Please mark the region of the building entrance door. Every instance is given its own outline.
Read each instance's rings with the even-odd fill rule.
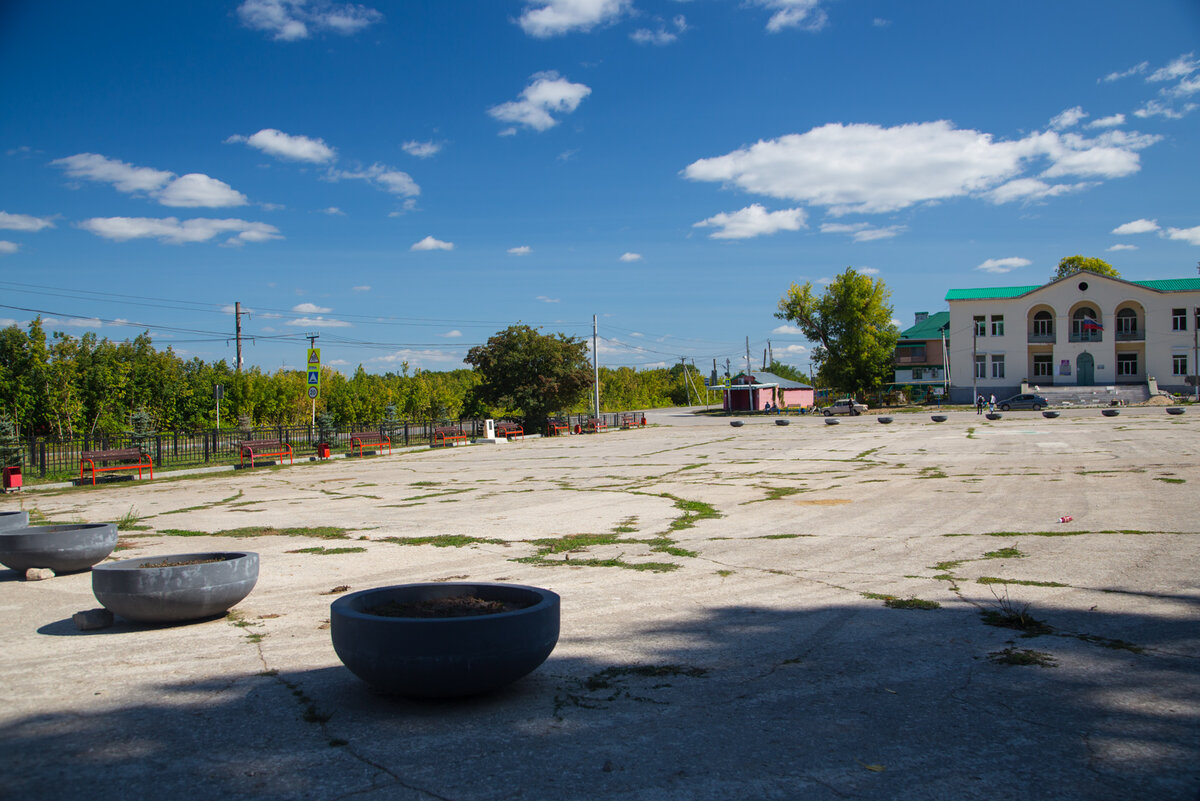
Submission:
[[[1094,378],[1094,358],[1090,353],[1084,352],[1078,356],[1076,361],[1077,385],[1092,385],[1095,383]]]

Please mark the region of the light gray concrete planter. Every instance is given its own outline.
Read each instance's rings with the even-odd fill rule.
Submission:
[[[86,570],[107,557],[116,546],[118,534],[116,525],[111,523],[71,524],[40,526],[27,526],[0,530],[0,563],[22,573],[31,568],[48,568],[57,573],[76,572]]]
[[[778,426],[788,426],[791,421],[785,418],[780,418],[775,420],[775,424]]]
[[[0,530],[28,527],[28,511],[5,511],[0,513]]]
[[[549,590],[522,585],[441,582],[400,585],[365,590],[340,597],[330,605],[331,640],[338,657],[356,676],[381,692],[416,697],[451,697],[472,695],[497,689],[527,675],[542,664],[557,644],[560,624],[560,597]],[[511,611],[465,617],[395,617],[372,614],[366,611],[387,603],[408,604],[467,595],[481,599],[531,605]]]
[[[824,421],[826,425],[837,425],[841,422],[839,419],[832,417],[825,417]]]
[[[932,415],[931,420],[936,423],[946,422],[947,416],[943,415]]]
[[[111,562],[97,566],[92,575],[93,592],[98,601],[114,614],[132,621],[158,623],[188,621],[222,614],[246,597],[256,584],[259,571],[259,554],[252,552],[210,552],[148,557]],[[200,563],[158,567],[153,565],[193,561]]]
[[[994,421],[1002,419],[1002,414],[992,412],[994,413],[988,413],[985,415],[986,419]]]
[[[1043,411],[1041,415],[1045,418],[1052,419],[1059,417],[1060,413],[1056,411]]]
[[[893,418],[889,416],[881,416],[877,417],[877,421],[881,424],[889,424],[893,422]]]
[[[1166,412],[1171,415],[1180,415],[1184,414],[1185,410],[1181,407],[1167,407]]]
[[[729,422],[732,427],[741,427],[744,425],[744,421],[738,420],[734,420]]]
[[[1101,411],[1103,416],[1110,417],[1114,417],[1119,415],[1120,411],[1117,409],[1102,409]]]

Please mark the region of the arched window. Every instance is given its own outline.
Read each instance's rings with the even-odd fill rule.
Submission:
[[[1123,308],[1116,313],[1116,330],[1118,335],[1125,334],[1133,334],[1137,332],[1137,314],[1135,310],[1130,308]]]
[[[1093,308],[1086,306],[1081,306],[1072,314],[1072,323],[1071,340],[1076,341],[1100,341],[1102,328],[1098,318],[1098,314]]]
[[[1044,310],[1036,313],[1033,319],[1033,334],[1037,336],[1051,337],[1054,333],[1054,323],[1052,314]]]

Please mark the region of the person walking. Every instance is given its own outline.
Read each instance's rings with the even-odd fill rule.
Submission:
[[[980,393],[976,399],[977,414],[982,414],[985,403],[984,397]]]
[[[989,412],[994,414],[996,407],[997,402],[994,394],[991,394],[989,404]]]

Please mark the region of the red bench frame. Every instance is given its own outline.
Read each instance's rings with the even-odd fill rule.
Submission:
[[[514,436],[519,435],[524,436],[523,428],[520,424],[502,422],[495,425],[495,429],[497,436],[503,436],[509,440]]]
[[[607,424],[601,419],[596,418],[590,419],[584,424],[583,431],[588,431],[595,433],[607,429]]]
[[[548,421],[548,428],[552,437],[564,431],[569,432],[570,430],[570,424],[566,422],[552,421]]]
[[[439,438],[441,439],[441,444],[444,448],[451,441],[468,441],[470,437],[459,428],[445,427],[434,429],[433,435],[433,447],[437,447]]]
[[[350,434],[350,446],[351,452],[357,446],[359,452],[358,455],[362,458],[364,446],[368,446],[381,448],[387,446],[389,456],[391,453],[391,442],[390,437],[382,436],[377,432],[371,431],[365,432],[358,432]]]
[[[150,472],[149,478],[153,481],[153,468],[152,461],[149,455],[137,449],[111,449],[102,451],[85,451],[80,454],[80,483],[84,480],[85,465],[90,466],[93,487],[96,483],[96,473],[117,470],[130,470],[137,469],[141,480],[143,468],[148,468]],[[103,463],[110,460],[127,460],[138,459],[135,464],[122,464],[110,466],[96,466],[97,461]]]
[[[645,424],[643,415],[635,414],[623,414],[621,420],[621,427],[626,428],[641,427]]]
[[[294,464],[294,460],[291,445],[279,440],[246,440],[238,443],[240,461],[239,466],[244,468],[245,458],[249,454],[251,468],[254,468],[254,457],[279,457],[288,456],[290,464]],[[258,451],[259,447],[265,448],[272,447],[276,449],[272,451]]]

